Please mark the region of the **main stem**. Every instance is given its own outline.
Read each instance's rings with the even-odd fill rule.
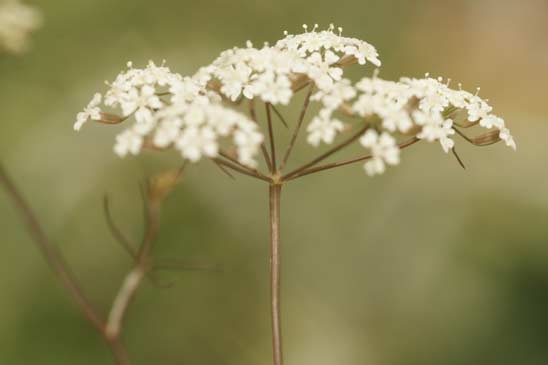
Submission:
[[[281,190],[282,186],[279,184],[269,184],[270,228],[270,259],[271,281],[271,312],[272,334],[273,360],[274,365],[283,365],[283,357],[281,331],[280,285],[280,204]]]

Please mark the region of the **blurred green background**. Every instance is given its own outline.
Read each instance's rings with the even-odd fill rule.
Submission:
[[[80,135],[71,130],[76,113],[132,59],[136,65],[165,58],[172,69],[186,75],[212,60],[221,50],[250,41],[276,41],[285,29],[299,32],[302,22],[343,25],[345,35],[366,39],[377,47],[383,60],[382,77],[397,79],[400,75],[421,76],[426,72],[451,78],[473,91],[477,85],[512,129],[518,145],[517,154],[499,144],[489,148],[470,148],[460,141],[460,152],[469,169],[463,171],[451,156],[443,154],[437,145],[421,144],[404,152],[402,164],[381,177],[368,178],[358,165],[304,178],[286,187],[282,203],[284,344],[287,364],[337,365],[548,364],[548,163],[546,110],[548,75],[548,4],[545,0],[407,1],[263,1],[38,0],[29,2],[43,10],[44,27],[32,36],[30,53],[0,58],[0,158],[32,203],[52,239],[58,244],[95,303],[106,312],[131,262],[108,233],[102,212],[102,197],[107,192],[112,199],[114,214],[132,238],[139,238],[142,228],[138,183],[149,175],[178,164],[177,155],[148,155],[120,160],[111,151],[116,128],[89,124]],[[165,204],[156,256],[222,265],[223,272],[174,272],[161,275],[173,287],[161,290],[146,281],[130,311],[124,336],[133,364],[174,364],[265,365],[271,363],[269,317],[267,186],[243,177],[230,181],[208,162],[188,169],[184,182]],[[0,191],[0,364],[110,364],[110,353],[61,288],[26,233],[5,193]],[[292,162],[305,161],[312,148],[302,145]]]

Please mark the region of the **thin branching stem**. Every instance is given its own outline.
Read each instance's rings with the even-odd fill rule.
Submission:
[[[237,160],[237,159],[222,151],[221,152],[220,150],[219,155],[228,160],[234,164],[247,171],[253,174],[259,175],[266,179],[268,179],[269,178],[256,169],[250,167],[243,164]]]
[[[265,145],[263,141],[261,144],[261,150],[266,164],[269,171],[272,171],[272,167],[270,157],[267,150]],[[249,114],[251,119],[257,124],[258,122],[255,109],[254,101],[253,99],[249,101]]]
[[[156,240],[157,235],[159,230],[159,214],[160,208],[159,203],[147,200],[144,192],[143,204],[145,209],[145,230],[141,244],[138,253],[138,265],[145,265],[150,255],[153,245]]]
[[[330,149],[318,157],[296,169],[284,175],[282,178],[283,181],[291,180],[295,176],[324,160],[340,150],[344,148],[352,143],[362,136],[365,131],[369,128],[369,124],[365,124],[364,126],[359,129],[360,130],[339,144]]]
[[[242,174],[262,180],[267,182],[271,182],[270,178],[258,173],[252,172],[247,169],[242,168],[239,166],[233,163],[223,160],[219,158],[214,158],[215,161],[222,165]]]
[[[360,156],[353,158],[341,161],[310,168],[292,176],[284,181],[290,181],[304,176],[323,171],[332,169],[367,160],[372,158],[371,153],[366,155]],[[410,139],[403,142],[398,145],[401,150],[416,143],[421,140],[415,137]]]
[[[468,137],[467,135],[462,132],[457,128],[453,128],[457,133],[458,134],[467,141],[472,144],[475,144],[473,140]]]
[[[275,140],[272,121],[270,103],[265,103],[265,107],[267,119],[268,129],[269,140],[271,152],[270,157],[271,155],[271,171],[274,175],[277,171],[277,162],[276,153]]]
[[[234,175],[226,168],[217,161],[213,160],[212,160],[215,165],[225,174],[230,178],[233,179],[235,179]]]
[[[129,363],[127,353],[124,346],[118,337],[110,337],[106,335],[106,324],[98,310],[94,307],[81,288],[76,278],[69,269],[68,265],[59,251],[57,247],[53,245],[43,230],[36,216],[22,195],[7,174],[0,164],[0,183],[4,188],[13,201],[23,220],[33,240],[45,258],[51,269],[56,274],[64,288],[68,292],[87,320],[102,337],[112,353],[117,365],[126,365]]]
[[[464,169],[466,169],[466,168],[462,160],[457,152],[455,147],[454,146],[451,150],[453,154],[460,166]]]
[[[115,239],[134,260],[137,259],[137,252],[130,241],[127,237],[121,230],[115,222],[110,209],[110,203],[109,199],[107,195],[105,195],[103,201],[104,212],[107,225],[112,235]]]
[[[103,323],[97,311],[86,296],[72,273],[57,247],[52,244],[47,237],[34,213],[15,185],[8,176],[2,166],[0,166],[0,183],[12,199],[17,209],[21,214],[23,220],[32,238],[46,259],[48,264],[58,277],[65,288],[70,294],[81,310],[86,318],[97,330],[102,331],[103,327]]]
[[[310,98],[314,89],[314,84],[311,84],[308,92],[305,98],[301,112],[294,131],[291,138],[290,142],[285,153],[282,161],[280,167],[280,171],[284,171],[283,170],[288,161],[295,144],[305,117],[306,112],[308,109]]]
[[[105,329],[105,333],[108,338],[119,338],[121,331],[124,319],[130,304],[135,295],[140,284],[147,271],[145,266],[141,264],[137,264],[132,271],[128,273],[115,297],[115,298],[111,307]]]
[[[270,104],[270,106],[280,120],[282,124],[283,124],[285,128],[289,128],[289,127],[284,117],[283,116],[273,104]]]
[[[500,139],[498,139],[485,143],[481,143],[477,141],[476,141],[469,137],[457,128],[453,127],[453,128],[456,132],[458,134],[467,141],[475,146],[482,147],[484,147],[492,145],[497,143],[500,142]]]
[[[184,271],[220,271],[221,269],[219,265],[214,265],[199,263],[191,263],[183,261],[172,259],[163,259],[155,262],[151,269],[157,271],[177,271],[175,270]]]

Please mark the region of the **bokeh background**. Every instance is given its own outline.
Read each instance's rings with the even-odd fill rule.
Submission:
[[[424,365],[452,364],[543,365],[548,363],[548,155],[547,145],[548,3],[544,0],[395,1],[351,0],[328,1],[264,0],[205,1],[133,0],[37,0],[30,3],[40,8],[44,16],[43,28],[33,35],[30,51],[22,56],[0,57],[0,158],[32,203],[49,235],[59,246],[94,302],[105,311],[132,263],[108,233],[102,211],[103,194],[111,196],[115,216],[131,237],[138,239],[143,227],[138,185],[149,175],[178,164],[177,155],[146,155],[120,160],[111,151],[115,128],[89,124],[79,135],[71,130],[76,112],[130,61],[142,66],[148,59],[167,60],[172,69],[186,75],[212,60],[220,51],[249,40],[258,43],[280,39],[283,30],[300,31],[302,22],[343,25],[345,34],[368,40],[378,48],[383,62],[381,77],[397,79],[400,75],[421,76],[426,72],[451,78],[473,91],[477,85],[512,129],[519,147],[516,153],[499,144],[489,148],[459,147],[468,170],[462,170],[451,156],[442,153],[438,145],[420,144],[404,152],[402,165],[377,178],[369,179],[358,165],[301,179],[285,188],[282,204],[284,344],[287,364]],[[145,283],[130,311],[124,336],[133,364],[188,364],[253,365],[270,364],[267,199],[267,186],[243,177],[230,181],[213,164],[203,163],[187,170],[184,182],[168,200],[163,210],[161,233],[155,256],[222,265],[222,272],[165,272],[161,279],[174,285],[167,290]],[[0,191],[0,364],[110,364],[110,354],[56,281],[26,233],[5,193]],[[301,144],[293,162],[305,161],[311,149]],[[289,119],[296,110],[285,109]]]

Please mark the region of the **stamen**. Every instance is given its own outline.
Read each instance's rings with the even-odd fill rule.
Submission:
[[[479,95],[481,88],[482,87],[477,87],[476,90],[475,96],[479,96]]]
[[[430,77],[430,73],[428,72],[427,73],[426,72],[424,76],[426,77],[424,78],[429,78]]]
[[[128,61],[127,63],[127,67],[131,69],[133,66],[133,62],[132,61]]]
[[[330,23],[329,28],[328,26],[328,31],[332,32],[333,31],[335,27],[333,23]]]
[[[283,36],[288,36],[289,32],[286,30],[284,30],[283,34],[285,35]]]
[[[252,48],[253,46],[252,42],[249,40],[247,40],[246,43],[246,47],[248,48]]]
[[[315,32],[318,27],[318,26],[317,22],[316,25],[315,23],[312,31]]]
[[[302,26],[306,33],[307,31],[308,33],[308,25],[307,24],[303,24]]]
[[[338,27],[339,35],[340,36],[342,36],[343,28],[342,27]]]
[[[449,78],[448,77],[446,84],[446,85],[448,88],[452,80]]]
[[[459,83],[458,86],[460,91],[462,91],[462,83]]]

